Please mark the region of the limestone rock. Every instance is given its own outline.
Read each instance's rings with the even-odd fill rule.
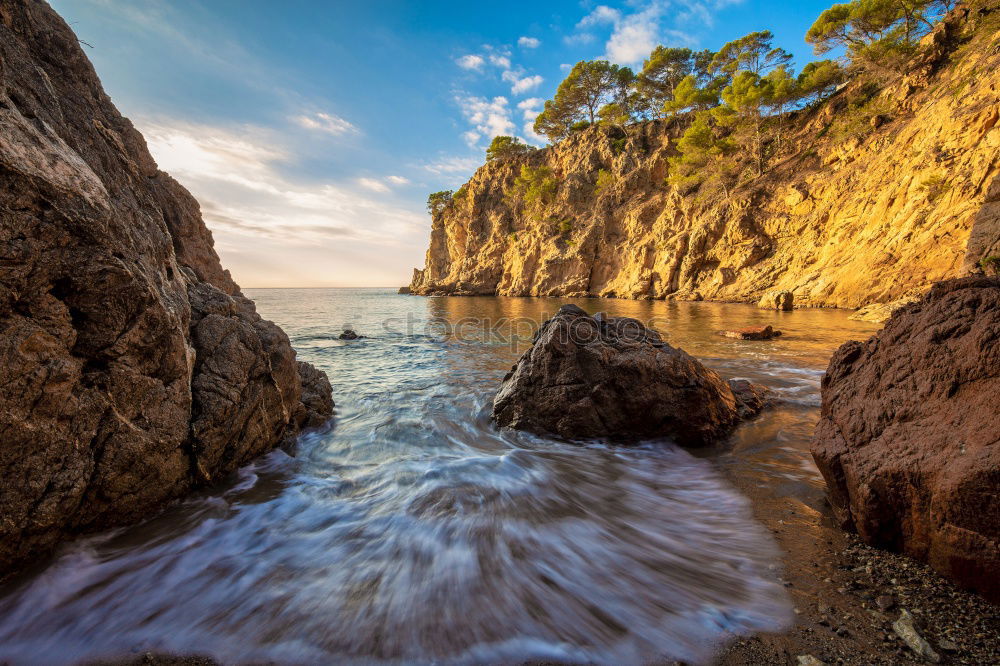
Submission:
[[[920,657],[925,660],[932,663],[938,663],[941,661],[940,657],[926,640],[920,634],[916,628],[912,614],[908,611],[903,609],[898,620],[893,623],[893,628],[896,633],[913,652]]]
[[[789,291],[772,291],[764,294],[758,302],[758,308],[770,310],[791,311],[794,306],[794,295]]]
[[[972,272],[981,258],[1000,254],[1000,174],[995,158],[1000,142],[1000,55],[994,47],[996,29],[956,14],[950,17],[941,39],[914,66],[921,71],[906,95],[885,96],[882,115],[860,121],[852,136],[834,135],[829,125],[857,112],[843,93],[816,107],[789,116],[783,132],[782,152],[773,158],[765,175],[732,188],[728,198],[663,185],[683,124],[659,119],[630,125],[624,150],[610,129],[597,126],[578,132],[550,147],[521,156],[488,161],[465,185],[465,194],[432,219],[425,268],[414,273],[411,289],[418,294],[478,293],[511,296],[562,296],[580,294],[604,297],[756,302],[765,290],[794,291],[798,307],[855,307],[895,301],[911,290]],[[559,180],[552,200],[534,206],[511,197],[521,167],[549,167]],[[599,190],[593,186],[603,169],[617,185]]]
[[[302,427],[320,424],[331,416],[330,388],[323,373],[297,360],[284,332],[261,318],[221,266],[195,200],[167,174],[159,172],[140,134],[111,104],[71,30],[43,1],[0,0],[0,298],[0,577],[48,552],[61,538],[144,518],[199,484],[219,479],[258,455],[288,441]]]
[[[743,340],[769,340],[782,334],[781,330],[776,330],[768,324],[767,326],[749,327],[738,329],[721,331],[721,334],[726,337]]]
[[[762,390],[739,384],[740,400],[729,384],[688,354],[665,343],[659,334],[631,318],[609,318],[599,313],[592,318],[577,306],[565,305],[539,329],[531,346],[504,379],[494,399],[493,418],[499,425],[570,439],[601,438],[624,442],[649,437],[670,437],[682,445],[700,446],[727,435],[741,417],[749,416],[763,408]]]
[[[875,323],[882,323],[886,321],[891,317],[893,313],[909,304],[920,300],[923,292],[914,292],[894,301],[887,303],[874,303],[861,308],[847,318],[858,321],[865,321]]]
[[[928,563],[942,573],[992,599],[1000,599],[1000,415],[996,396],[1000,395],[1000,278],[977,276],[939,283],[920,301],[896,312],[878,334],[865,342],[848,342],[834,354],[822,383],[822,410],[811,452],[826,481],[831,503],[843,526],[855,530],[869,544],[903,552]]]

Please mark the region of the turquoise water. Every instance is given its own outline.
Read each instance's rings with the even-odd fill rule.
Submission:
[[[0,598],[0,659],[17,664],[59,664],[149,652],[211,655],[226,663],[271,660],[282,663],[512,663],[534,660],[620,664],[676,659],[703,664],[728,639],[756,631],[777,630],[789,623],[791,608],[777,577],[780,554],[765,529],[752,520],[748,502],[723,479],[719,465],[729,465],[794,494],[820,485],[805,449],[818,408],[818,383],[832,349],[849,338],[864,338],[874,329],[834,310],[763,312],[744,305],[555,299],[421,298],[378,290],[247,290],[263,315],[282,325],[301,357],[328,372],[338,409],[334,426],[302,435],[293,456],[277,450],[217,487],[181,502],[141,525],[96,535],[66,545],[48,566],[4,589]],[[496,429],[488,421],[491,399],[500,379],[526,347],[533,327],[565,302],[650,321],[671,344],[682,347],[728,377],[745,377],[772,386],[786,402],[740,429],[729,445],[695,455],[667,440],[622,450],[596,441],[583,447]],[[772,342],[739,342],[716,335],[719,329],[770,322],[787,334]],[[347,343],[335,337],[346,326],[367,337]]]

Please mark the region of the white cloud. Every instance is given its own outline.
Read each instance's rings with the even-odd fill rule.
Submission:
[[[396,175],[391,175],[386,179],[390,182],[396,185],[400,185],[400,186],[409,184],[410,180],[404,177]]]
[[[605,47],[607,57],[611,62],[628,65],[639,63],[650,54],[659,42],[659,36],[660,28],[659,21],[662,10],[659,4],[654,3],[642,11],[623,18],[616,22],[614,30]]]
[[[509,70],[502,73],[503,80],[512,84],[511,91],[514,95],[522,94],[539,86],[545,80],[539,75],[524,76],[524,71],[515,71]]]
[[[568,71],[572,69],[573,65],[566,63],[564,63],[559,66],[561,71]]]
[[[596,38],[593,34],[585,32],[564,36],[563,39],[564,43],[571,46],[586,44],[593,42]]]
[[[489,54],[489,59],[492,64],[506,69],[511,67],[511,62],[509,56],[502,54]]]
[[[543,106],[544,100],[540,98],[534,97],[533,98],[529,98],[522,101],[517,104],[517,108],[523,110],[534,109],[532,108]]]
[[[518,45],[523,48],[527,48],[532,49],[539,47],[541,43],[539,39],[533,37],[523,36],[518,39]]]
[[[485,61],[483,57],[479,55],[468,54],[460,57],[455,60],[456,64],[463,69],[480,71],[485,64]]]
[[[545,137],[536,133],[533,127],[534,123],[532,119],[524,123],[523,128],[524,137],[527,141],[536,145],[543,145],[548,141]]]
[[[293,117],[293,120],[300,126],[306,129],[323,132],[336,136],[351,132],[357,132],[357,128],[346,120],[332,114],[321,112],[314,112],[316,113],[304,114]]]
[[[396,245],[405,237],[418,237],[424,225],[423,215],[387,204],[340,183],[326,182],[299,182],[283,174],[280,166],[293,161],[293,152],[281,146],[280,137],[265,129],[247,126],[235,131],[221,127],[193,124],[170,120],[140,120],[136,123],[145,136],[150,150],[160,167],[181,181],[201,202],[205,219],[223,245],[230,248],[247,248],[247,238],[258,245],[262,237],[291,247],[336,237]],[[380,180],[357,179],[362,187],[379,191]]]
[[[464,142],[471,148],[476,146],[481,136],[478,132],[470,130],[469,131],[463,132],[461,136]]]
[[[529,121],[526,125],[526,127],[531,126],[534,120],[541,112],[544,101],[540,98],[529,98],[517,104],[517,108],[522,111],[524,120]]]
[[[429,172],[437,175],[461,173],[466,173],[471,172],[478,168],[482,163],[481,159],[469,157],[447,157],[435,162],[422,165],[424,169]]]
[[[598,5],[592,12],[579,21],[576,27],[582,29],[604,24],[613,24],[617,22],[621,19],[621,12],[617,10],[604,5]]]
[[[375,192],[384,193],[389,192],[390,188],[386,184],[379,180],[366,177],[361,177],[357,179],[358,184],[365,188]]]
[[[464,133],[462,138],[472,145],[481,138],[491,139],[496,136],[513,134],[515,126],[511,119],[511,112],[507,98],[498,96],[491,99],[475,96],[465,96],[455,98],[464,116],[473,127],[473,131]],[[474,142],[470,140],[476,134]]]

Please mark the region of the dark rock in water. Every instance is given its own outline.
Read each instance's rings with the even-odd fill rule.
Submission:
[[[404,286],[399,288],[397,293],[403,295],[407,295],[412,293],[410,287],[408,286]]]
[[[747,340],[769,340],[782,334],[781,330],[774,330],[769,324],[768,326],[750,327],[740,329],[721,331],[723,336],[736,339]]]
[[[1000,279],[978,276],[937,283],[922,300],[896,311],[881,332],[866,342],[848,342],[834,354],[822,385],[822,412],[811,451],[828,485],[830,501],[843,525],[858,532],[867,543],[899,551],[929,563],[933,568],[994,600],[1000,599],[1000,304]]]
[[[282,329],[263,319],[221,266],[195,200],[168,175],[158,170],[140,134],[112,105],[72,31],[43,1],[0,0],[0,351],[0,577],[37,558],[67,536],[142,519],[199,484],[221,478],[257,456],[289,440],[301,427],[320,424],[331,416],[330,386],[321,372],[297,360]]]
[[[743,419],[751,418],[761,412],[773,402],[772,392],[764,386],[752,383],[746,380],[734,380],[728,382],[735,398],[739,417]]]
[[[345,329],[338,337],[338,339],[345,340],[355,340],[363,338],[365,336],[361,336],[351,329]]]
[[[695,446],[707,444],[728,434],[739,419],[762,409],[764,400],[757,400],[758,388],[740,385],[740,401],[729,384],[688,354],[665,343],[659,334],[634,319],[598,314],[592,317],[575,305],[565,305],[538,330],[533,343],[505,378],[494,400],[493,417],[498,425],[571,439],[596,437],[625,441],[646,437],[671,437],[681,444]]]

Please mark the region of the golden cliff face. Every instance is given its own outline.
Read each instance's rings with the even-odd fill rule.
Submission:
[[[666,185],[667,162],[681,128],[667,121],[650,121],[619,130],[593,127],[553,146],[524,156],[493,161],[480,168],[466,186],[466,194],[434,217],[425,269],[414,271],[413,293],[490,294],[521,296],[587,295],[629,298],[702,298],[712,300],[755,301],[767,290],[793,291],[797,305],[855,307],[892,301],[927,289],[934,282],[974,271],[980,258],[1000,254],[1000,31],[969,20],[947,22],[926,39],[927,53],[903,81],[882,91],[861,110],[848,103],[846,91],[816,109],[789,117],[783,145],[764,176],[738,186],[727,199],[700,200],[696,193],[683,194]],[[550,202],[529,206],[516,195],[514,182],[522,165],[549,167],[560,184]],[[598,174],[604,174],[605,187],[597,188]]]

